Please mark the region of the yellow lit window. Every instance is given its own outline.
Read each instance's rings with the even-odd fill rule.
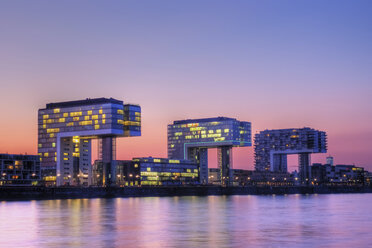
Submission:
[[[124,121],[119,119],[118,121],[117,119],[117,122],[118,124],[122,124],[123,126],[124,122]]]
[[[105,124],[106,122],[106,120],[104,118],[102,121],[102,124]]]
[[[81,111],[79,112],[71,112],[70,115],[71,117],[82,116],[82,112]]]
[[[79,121],[79,117],[73,117],[73,121]]]
[[[99,129],[101,127],[99,125],[95,125],[94,127],[95,129]]]
[[[102,117],[103,119],[106,118],[106,114],[103,114]]]
[[[153,162],[158,163],[162,162],[161,161],[160,159],[153,159]]]
[[[224,133],[228,133],[229,131],[229,129],[224,129]]]
[[[64,153],[64,156],[68,156],[69,154],[68,153]]]
[[[55,136],[54,133],[50,133],[50,138],[53,138]]]
[[[54,109],[53,112],[56,113],[60,113],[60,109]]]
[[[49,153],[44,153],[44,157],[48,157],[49,155]]]
[[[98,119],[98,115],[93,115],[92,118],[92,120],[97,120]]]
[[[65,122],[65,118],[59,118],[59,121],[60,123]]]
[[[97,124],[98,124],[98,120],[95,120],[94,123]]]
[[[75,123],[71,122],[66,125],[68,126],[73,126],[74,124]]]
[[[86,116],[85,115],[84,120],[89,120],[90,118],[90,116]]]
[[[43,119],[48,119],[49,117],[49,115],[45,114],[47,115],[43,115]]]
[[[118,108],[117,113],[123,115],[124,113],[125,112],[121,109],[119,109]]]
[[[90,110],[88,111],[87,112],[88,115],[92,115],[92,110]]]
[[[103,112],[103,110],[101,108],[99,111],[99,114],[102,114]]]
[[[65,157],[64,159],[65,161],[69,160],[69,159]]]
[[[52,143],[52,147],[56,147],[56,143]]]
[[[63,117],[68,117],[68,113],[63,113]]]
[[[42,144],[38,144],[38,147],[41,148],[42,148]]]
[[[92,121],[82,121],[81,120],[80,125],[92,125]]]
[[[46,124],[44,124],[43,126],[44,130],[46,128]]]
[[[54,119],[48,119],[47,122],[48,124],[53,123],[54,123]]]
[[[56,128],[52,129],[47,129],[47,133],[59,132],[61,130],[59,128]]]

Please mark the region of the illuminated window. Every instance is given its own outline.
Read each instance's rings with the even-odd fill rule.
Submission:
[[[81,111],[79,112],[71,112],[70,115],[71,117],[82,116],[82,112]]]
[[[65,118],[59,118],[59,121],[60,123],[65,122]]]
[[[68,117],[68,113],[63,113],[63,117]]]
[[[88,111],[87,112],[88,115],[92,115],[92,110],[90,110]]]
[[[38,147],[41,148],[42,148],[42,144],[38,144]]]
[[[99,114],[102,114],[103,112],[103,110],[101,108],[99,111]]]
[[[51,128],[53,129],[47,129],[47,133],[51,133],[58,132],[61,130],[58,128],[53,128],[55,129]]]
[[[90,116],[86,116],[85,115],[84,120],[89,120],[90,118]]]
[[[92,120],[97,120],[98,119],[98,115],[93,115],[92,118]]]
[[[101,127],[99,125],[95,125],[94,127],[95,129],[99,129]]]
[[[75,117],[74,116],[73,121],[79,121],[79,117]]]
[[[117,123],[123,125],[124,123],[124,121],[119,119],[118,121],[117,119]]]
[[[118,108],[117,113],[123,115],[124,113],[125,112],[121,109],[119,109]]]
[[[68,126],[73,126],[74,124],[75,123],[71,122],[66,125]]]
[[[92,121],[82,121],[81,120],[80,125],[92,125]]]
[[[60,109],[54,109],[53,112],[56,113],[60,113]]]
[[[43,115],[43,119],[48,119],[49,117],[49,115],[45,114],[47,115]]]
[[[106,120],[104,118],[102,121],[102,124],[105,124],[106,122]]]
[[[52,147],[56,147],[56,143],[52,143]]]
[[[44,153],[44,157],[48,157],[49,155],[49,153]]]
[[[46,124],[44,124],[43,126],[44,130],[46,128]]]

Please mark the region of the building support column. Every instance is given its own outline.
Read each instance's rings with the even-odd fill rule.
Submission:
[[[208,149],[206,148],[190,148],[188,151],[188,155],[187,159],[195,162],[199,164],[199,182],[202,184],[208,184]]]
[[[287,154],[273,154],[273,162],[272,171],[277,172],[287,172]]]
[[[116,183],[116,139],[113,137],[108,136],[110,137],[104,137],[100,140],[101,144],[99,145],[100,149],[100,154],[102,162],[103,168],[103,185],[106,186],[114,186]]]
[[[304,184],[309,184],[311,178],[310,163],[310,153],[300,153],[298,157],[299,157],[299,169],[300,179],[303,185]]]
[[[218,165],[220,169],[221,177],[221,185],[224,186],[228,186],[232,185],[233,178],[232,177],[232,147],[230,146],[223,146],[218,148]]]

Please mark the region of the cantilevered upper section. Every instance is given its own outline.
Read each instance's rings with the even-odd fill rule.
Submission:
[[[141,133],[141,108],[137,105],[124,105],[123,101],[118,100],[111,98],[101,98],[89,99],[83,100],[53,103],[47,104],[45,109],[40,109],[38,114],[39,134],[47,138],[52,138],[57,134],[67,133],[63,136],[86,136],[103,135],[126,136],[139,136]]]
[[[196,147],[205,147],[209,148],[225,146],[233,146],[237,147],[244,146],[251,146],[251,122],[242,122],[233,118],[219,117],[215,118],[195,119],[182,120],[174,121],[173,124],[168,125],[168,157],[174,159],[186,159],[187,148]]]

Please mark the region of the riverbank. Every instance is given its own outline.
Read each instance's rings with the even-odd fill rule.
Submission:
[[[372,193],[372,187],[348,186],[328,186],[306,187],[302,186],[280,187],[271,187],[267,186],[259,187],[255,186],[239,187],[200,186],[192,187],[126,187],[122,188],[114,187],[110,188],[92,187],[87,188],[67,187],[0,187],[0,200],[22,200],[45,199],[66,199],[89,198],[102,198],[125,197],[140,197],[163,196],[194,196],[223,195],[269,195],[274,194],[278,195],[291,194],[324,194],[347,193]]]

